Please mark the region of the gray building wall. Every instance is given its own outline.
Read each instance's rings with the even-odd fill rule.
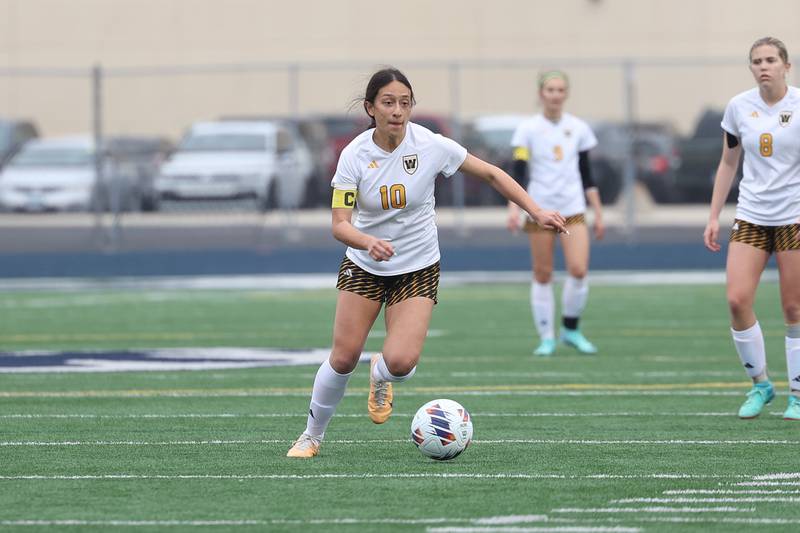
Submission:
[[[631,61],[635,94],[632,108],[641,120],[668,121],[686,132],[704,105],[722,107],[731,96],[754,85],[745,63],[749,46],[757,38],[768,34],[784,39],[791,54],[800,44],[796,27],[800,17],[800,1],[775,0],[757,17],[753,2],[742,0],[528,0],[412,0],[388,4],[358,0],[319,1],[233,0],[0,0],[0,115],[35,118],[46,134],[85,132],[91,127],[91,97],[88,71],[94,63],[104,66],[104,120],[106,132],[179,134],[190,122],[226,114],[278,114],[346,111],[350,102],[360,94],[370,73],[380,65],[392,64],[407,71],[417,93],[420,110],[471,116],[483,113],[528,112],[536,109],[535,76],[541,68],[564,67],[574,81],[569,110],[590,119],[622,119],[626,113],[624,61]]]

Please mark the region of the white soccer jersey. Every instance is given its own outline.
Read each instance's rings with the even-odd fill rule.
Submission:
[[[511,143],[512,147],[525,149],[528,156],[528,192],[537,204],[546,209],[558,210],[562,215],[567,216],[583,213],[586,209],[586,201],[579,168],[579,152],[589,150],[597,145],[597,139],[588,125],[582,120],[565,112],[557,124],[538,114],[520,124],[513,135]]]
[[[762,99],[757,88],[741,93],[733,98],[726,107],[721,126],[727,132],[738,137],[744,152],[743,177],[740,183],[736,218],[756,224],[770,226],[777,226],[800,222],[800,115],[800,89],[789,87],[787,93],[781,101],[770,107]]]
[[[375,144],[372,137],[374,129],[367,130],[354,139],[342,152],[332,182],[333,189],[357,191],[357,214],[353,226],[366,234],[391,242],[396,254],[387,261],[378,262],[371,258],[367,251],[347,247],[346,256],[366,271],[383,276],[395,275],[416,271],[436,263],[440,258],[434,207],[434,180],[440,173],[447,177],[456,172],[466,159],[467,150],[458,143],[413,123],[408,123],[403,141],[392,153],[387,152]]]

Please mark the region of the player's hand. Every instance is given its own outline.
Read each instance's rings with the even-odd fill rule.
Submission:
[[[602,217],[595,216],[594,225],[594,235],[597,240],[602,240],[605,235],[605,225],[603,221]]]
[[[372,238],[367,247],[367,250],[371,258],[377,261],[388,261],[395,253],[394,247],[389,242],[375,238]]]
[[[561,214],[556,211],[542,210],[537,212],[534,219],[538,224],[546,229],[554,229],[560,233],[568,233],[566,226],[566,220]]]
[[[719,222],[716,220],[709,220],[703,234],[705,247],[714,253],[720,251],[721,247],[717,241],[719,232]]]

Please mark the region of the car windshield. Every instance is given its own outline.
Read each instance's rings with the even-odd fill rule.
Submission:
[[[83,148],[32,148],[24,150],[15,156],[10,163],[10,166],[21,167],[57,167],[68,166],[72,167],[87,166],[93,164],[93,155],[91,151]]]
[[[495,150],[511,150],[511,142],[515,129],[487,129],[485,130],[479,130],[479,134],[487,146]]]
[[[181,143],[179,147],[179,151],[206,152],[233,151],[262,151],[266,150],[266,139],[264,135],[252,134],[221,133],[219,134],[198,134],[187,136]]]

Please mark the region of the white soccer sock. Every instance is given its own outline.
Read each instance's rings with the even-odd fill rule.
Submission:
[[[572,318],[579,318],[584,310],[587,302],[589,289],[587,278],[577,278],[572,276],[568,276],[565,281],[562,293],[562,316]]]
[[[785,347],[789,385],[791,391],[796,392],[800,391],[800,324],[796,324],[787,326],[787,335],[785,338]]]
[[[530,296],[532,313],[535,326],[541,340],[554,339],[554,325],[555,303],[554,293],[552,283],[539,283],[534,281],[531,286]]]
[[[411,378],[416,373],[416,365],[407,375],[397,376],[390,372],[384,360],[383,354],[379,354],[378,360],[374,366],[373,364],[372,378],[378,381],[393,382],[402,382]]]
[[[327,358],[320,367],[315,377],[307,422],[306,433],[322,440],[325,431],[337,407],[344,395],[348,381],[353,373],[345,374],[339,374],[332,368]]]
[[[766,372],[766,360],[764,340],[758,320],[755,324],[746,330],[738,331],[731,329],[734,345],[747,374],[753,379]]]

